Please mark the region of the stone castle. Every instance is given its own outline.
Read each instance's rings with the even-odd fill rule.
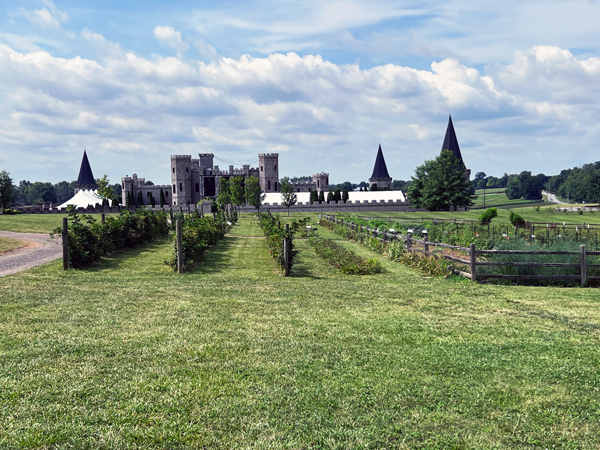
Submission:
[[[200,153],[198,160],[189,155],[171,155],[171,185],[146,185],[145,178],[140,178],[136,175],[122,177],[122,204],[126,204],[128,192],[133,192],[135,199],[141,191],[145,204],[149,204],[151,196],[158,205],[162,189],[166,203],[174,206],[195,204],[204,199],[215,199],[219,194],[220,179],[238,177],[246,179],[251,176],[258,177],[262,193],[273,193],[280,192],[278,153],[259,153],[259,166],[254,168],[244,164],[241,169],[230,165],[228,170],[221,170],[214,162],[214,153]],[[312,182],[291,183],[296,192],[329,191],[329,174],[323,172],[312,175]]]

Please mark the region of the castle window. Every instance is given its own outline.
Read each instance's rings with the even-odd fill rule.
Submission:
[[[189,169],[190,168],[186,167],[186,173],[189,173]]]
[[[176,192],[176,186],[174,183],[173,188],[173,194],[177,193]]]
[[[195,192],[197,192],[198,194],[199,190],[199,183],[195,183]]]
[[[269,179],[268,184],[268,190],[272,189],[271,188],[271,182]]]
[[[261,173],[263,170],[263,166],[260,167]]]
[[[321,181],[317,180],[317,188],[321,187],[320,186],[320,182]]]
[[[179,191],[182,192],[182,184],[180,181],[179,186]]]
[[[275,170],[277,170],[277,166],[275,164],[274,169]]]
[[[174,173],[175,173],[175,169],[173,166],[172,171]]]
[[[297,192],[300,192],[300,188],[297,188]]]
[[[124,191],[125,188],[124,183],[122,183],[122,188]]]
[[[275,182],[274,185],[274,190],[277,191],[277,182]]]

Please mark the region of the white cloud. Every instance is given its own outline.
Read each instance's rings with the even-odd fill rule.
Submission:
[[[177,31],[172,27],[168,26],[156,26],[154,30],[154,35],[157,40],[163,45],[171,48],[175,50],[179,53],[183,53],[189,49],[189,45],[182,40],[181,32]]]
[[[60,31],[62,23],[67,23],[69,20],[68,14],[58,9],[51,0],[43,0],[43,3],[48,7],[37,10],[28,10],[20,7],[19,13],[33,24],[42,28],[47,28]]]
[[[466,163],[473,170],[512,172],[524,170],[552,173],[551,166],[561,168],[598,159],[593,153],[600,131],[597,121],[599,111],[600,61],[596,58],[579,59],[563,49],[547,46],[516,53],[511,64],[492,66],[484,73],[451,57],[433,63],[429,71],[391,64],[362,69],[356,64],[337,65],[317,55],[275,54],[264,57],[221,58],[208,62],[157,56],[148,59],[126,51],[86,28],[81,34],[89,43],[114,49],[98,61],[79,57],[59,58],[41,50],[24,53],[0,44],[0,158],[17,178],[75,178],[80,155],[65,165],[65,159],[48,163],[46,176],[21,173],[21,159],[44,153],[73,152],[84,147],[101,149],[103,157],[92,162],[94,169],[114,179],[132,171],[158,182],[168,182],[168,172],[163,170],[170,154],[195,154],[207,150],[228,159],[253,160],[261,151],[280,152],[282,176],[328,171],[333,181],[366,179],[380,141],[393,177],[406,179],[417,165],[439,153],[449,108],[452,112]],[[562,151],[575,145],[581,152]]]

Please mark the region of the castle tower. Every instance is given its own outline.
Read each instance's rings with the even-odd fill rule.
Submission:
[[[94,190],[98,189],[95,178],[94,178],[85,149],[84,152],[79,174],[78,178],[74,186],[74,193],[77,194],[81,190]]]
[[[263,193],[275,192],[279,192],[278,160],[278,153],[259,154],[259,180],[261,189]]]
[[[204,167],[206,169],[212,170],[213,168],[214,154],[210,153],[203,153],[199,154],[199,163],[200,167]]]
[[[374,184],[378,190],[387,189],[391,189],[392,179],[389,175],[380,144],[379,146],[372,175],[369,179],[369,189],[373,190]]]
[[[442,150],[450,150],[453,154],[460,162],[466,173],[468,178],[470,179],[471,170],[467,169],[464,163],[456,135],[451,116],[449,116],[449,120],[444,140],[442,146]]]
[[[173,205],[186,205],[192,203],[192,159],[190,155],[171,155],[171,173],[172,199]]]
[[[312,177],[313,182],[315,185],[316,191],[319,192],[323,191],[328,192],[329,190],[329,175],[328,173],[320,172],[322,173],[313,174]]]

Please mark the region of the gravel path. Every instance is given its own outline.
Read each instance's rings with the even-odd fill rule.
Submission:
[[[49,235],[44,234],[24,233],[20,233],[5,231],[0,231],[0,237],[26,241],[29,245],[26,247],[14,250],[6,253],[0,254],[0,277],[13,274],[57,259],[62,257],[62,246],[60,238],[51,240]]]

